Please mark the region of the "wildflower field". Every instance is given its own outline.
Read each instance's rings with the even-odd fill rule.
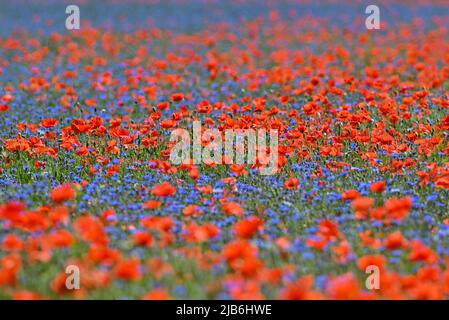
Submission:
[[[66,30],[66,6],[76,1],[0,1],[0,247],[0,299],[447,299],[449,288],[449,1],[379,1],[380,29],[366,29],[366,1],[180,1],[80,1],[80,30]],[[200,121],[203,129],[254,129],[277,130],[279,146],[273,151],[279,159],[274,174],[260,174],[263,163],[229,164],[224,161],[174,164],[169,159],[175,143],[169,139],[176,128],[191,130],[193,121]],[[67,280],[76,270],[80,284],[74,289]],[[200,142],[203,147],[215,142],[203,136]]]

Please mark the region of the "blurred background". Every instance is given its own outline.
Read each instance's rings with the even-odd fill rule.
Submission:
[[[81,27],[95,26],[118,31],[130,31],[148,26],[187,32],[194,32],[211,23],[236,23],[261,17],[269,18],[274,14],[285,20],[294,19],[299,17],[318,16],[331,25],[364,31],[365,9],[368,5],[374,4],[380,7],[382,23],[384,27],[407,21],[415,20],[419,23],[429,24],[433,23],[442,24],[449,22],[449,0],[412,0],[408,1],[386,0],[326,0],[322,1],[274,0],[265,1],[255,0],[111,0],[0,0],[0,34],[4,37],[14,31],[41,32],[65,32],[65,9],[67,5],[74,4],[79,6],[81,13]]]

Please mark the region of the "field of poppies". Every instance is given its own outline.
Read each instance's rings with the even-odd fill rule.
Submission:
[[[448,1],[379,1],[381,30],[366,30],[365,1],[251,1],[178,1],[79,1],[81,29],[65,30],[66,1],[44,0],[0,3],[0,276],[0,299],[445,299],[449,297],[449,7]],[[261,163],[242,165],[211,162],[196,164],[189,160],[177,166],[170,161],[172,131],[178,128],[191,129],[193,120],[200,120],[204,129],[278,129],[278,170],[273,175],[260,175]],[[75,273],[79,275],[79,287],[67,285],[76,283]],[[213,143],[203,137],[202,146]]]

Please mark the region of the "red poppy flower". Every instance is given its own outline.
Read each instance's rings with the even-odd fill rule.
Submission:
[[[143,206],[145,207],[143,208],[150,209],[155,209],[161,206],[162,202],[154,200],[150,200],[146,202],[145,202]]]
[[[367,211],[373,207],[374,203],[374,199],[367,197],[359,197],[361,198],[357,198],[352,202],[352,206],[354,210],[359,211]]]
[[[288,284],[286,288],[281,292],[281,298],[287,300],[316,300],[323,299],[324,295],[313,289],[314,279],[312,275],[308,275],[300,278],[294,282]]]
[[[168,129],[171,128],[175,127],[177,124],[177,122],[173,120],[169,119],[167,119],[162,121],[161,122],[161,127],[164,128]]]
[[[9,110],[10,110],[10,106],[6,104],[0,104],[0,112],[5,112]]]
[[[346,190],[342,195],[342,199],[346,201],[351,200],[353,200],[360,197],[360,193],[356,190]]]
[[[436,180],[436,185],[438,188],[449,189],[449,177],[441,177]]]
[[[413,205],[413,202],[411,197],[405,197],[400,199],[396,198],[392,198],[386,201],[385,205],[384,206],[386,210],[389,217],[393,219],[399,220],[404,218],[407,216]]]
[[[152,190],[152,194],[156,196],[165,197],[171,196],[175,195],[177,190],[176,187],[175,187],[168,182],[165,182],[155,186]]]
[[[118,263],[118,264],[115,269],[115,273],[117,277],[118,278],[124,280],[132,281],[133,280],[138,280],[141,278],[140,261],[137,259],[130,259],[128,260],[124,260]]]
[[[84,216],[78,218],[74,223],[75,230],[80,234],[83,240],[91,242],[96,244],[107,245],[108,241],[107,235],[101,222],[101,220],[96,217],[92,216]]]
[[[239,259],[248,257],[252,257],[256,255],[258,251],[256,246],[245,240],[236,240],[225,245],[223,249],[223,255],[226,261],[232,261],[236,259]]]
[[[48,128],[56,126],[59,122],[57,119],[52,118],[48,118],[41,121],[40,125],[43,127]]]
[[[14,96],[10,95],[12,94],[6,93],[8,94],[3,95],[1,99],[1,100],[5,102],[9,102],[14,100]]]
[[[184,95],[181,93],[177,93],[173,94],[171,98],[173,100],[171,101],[177,102],[182,101],[184,99]]]
[[[18,235],[14,234],[9,234],[4,237],[2,245],[3,250],[8,251],[19,251],[23,250],[24,246],[24,242]]]
[[[234,230],[237,236],[241,238],[249,239],[249,238],[253,237],[263,224],[263,222],[260,218],[253,216],[254,217],[250,217],[245,220],[237,222],[234,227]]]
[[[220,229],[213,224],[209,223],[206,224],[202,226],[200,226],[195,223],[190,223],[185,227],[186,233],[183,237],[189,242],[197,242],[199,243],[204,242],[210,239],[214,238],[219,235],[220,231]]]
[[[157,107],[158,109],[163,110],[168,109],[170,105],[169,102],[162,102],[158,104]]]
[[[244,215],[245,212],[243,208],[238,203],[234,202],[227,202],[223,204],[223,210],[226,214],[231,215],[238,215],[236,216]]]
[[[383,270],[386,264],[386,260],[385,256],[381,255],[367,255],[358,259],[358,266],[361,271],[365,272],[368,266],[372,265],[376,266],[380,269],[378,270]]]
[[[379,181],[372,184],[371,184],[370,188],[372,192],[378,193],[382,193],[386,188],[386,183],[383,181]]]
[[[168,293],[166,289],[153,289],[153,290],[146,294],[143,298],[143,300],[168,300],[172,299],[170,295]]]
[[[385,248],[386,248],[390,250],[396,250],[400,248],[402,248],[407,244],[406,240],[400,231],[396,231],[388,235],[385,240],[384,244]]]
[[[294,177],[287,179],[284,184],[285,188],[290,190],[297,189],[299,186],[299,180],[296,178],[292,178]]]
[[[151,234],[143,232],[139,232],[133,235],[133,240],[135,244],[142,246],[150,246],[153,244],[154,240],[153,236]]]
[[[199,208],[197,205],[187,205],[183,210],[183,214],[186,216],[196,216],[200,215],[205,212]]]
[[[73,187],[69,184],[65,184],[60,186],[59,186],[52,190],[50,196],[53,202],[58,203],[58,204],[66,201],[75,199],[76,195],[76,192]]]

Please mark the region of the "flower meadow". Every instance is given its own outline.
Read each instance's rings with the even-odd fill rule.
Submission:
[[[448,1],[380,1],[381,29],[366,30],[364,1],[326,1],[322,3],[289,1],[80,1],[81,29],[65,30],[65,2],[40,0],[30,3],[20,0],[12,4],[1,3],[0,47],[0,299],[446,299],[449,295],[449,10]],[[272,175],[260,175],[261,163],[227,165],[224,161],[174,164],[169,159],[174,145],[170,138],[174,129],[191,130],[193,121],[200,121],[204,129],[257,129],[277,130],[279,145],[269,152],[278,154],[277,168]],[[79,269],[79,289],[67,287],[67,266]],[[375,274],[378,278],[374,289],[366,280]],[[203,136],[200,145],[207,146],[214,141]]]

